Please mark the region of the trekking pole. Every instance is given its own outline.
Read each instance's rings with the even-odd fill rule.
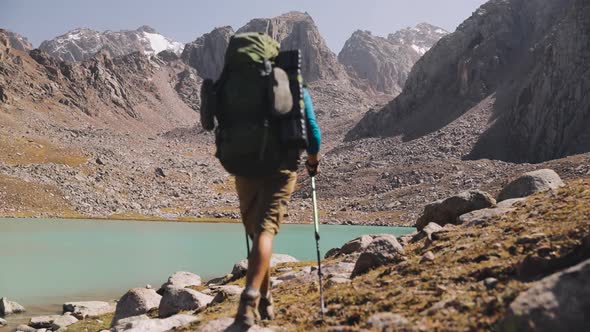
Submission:
[[[247,257],[249,260],[250,254],[250,249],[249,236],[247,232],[245,232],[246,237],[247,253]]]
[[[319,288],[320,296],[321,319],[323,322],[325,310],[323,292],[322,274],[321,265],[321,260],[319,244],[320,237],[319,230],[319,220],[317,204],[316,190],[315,177],[311,177],[312,194],[313,210],[313,215],[315,230],[315,235],[317,255],[318,267]]]

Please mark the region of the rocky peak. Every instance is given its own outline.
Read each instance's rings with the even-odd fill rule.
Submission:
[[[411,47],[422,56],[443,37],[449,33],[449,32],[439,27],[426,23],[421,23],[412,28],[409,27],[401,30],[389,35],[387,39],[393,43],[407,45]]]
[[[302,51],[304,79],[309,82],[326,79],[341,79],[347,77],[343,67],[338,61],[336,55],[329,49],[310,15],[306,13],[296,12],[291,12],[274,18],[258,18],[251,21],[237,31],[238,33],[243,32],[260,32],[267,33],[280,43],[283,50],[298,49]]]
[[[346,66],[346,69],[350,75],[366,82],[368,86],[374,90],[391,95],[396,95],[400,93],[410,71],[415,62],[419,59],[420,55],[408,46],[401,44],[395,44],[382,37],[372,35],[371,32],[358,30],[347,40],[342,50],[338,56],[339,61]]]
[[[215,29],[192,42],[187,44],[181,56],[182,60],[189,65],[197,70],[198,74],[203,78],[217,79],[223,69],[225,53],[230,37],[235,33],[230,26],[226,26]]]
[[[70,31],[65,34],[48,41],[44,41],[39,48],[45,51],[52,56],[63,61],[82,61],[90,58],[102,49],[108,49],[113,56],[121,56],[136,52],[140,52],[149,55],[154,55],[165,50],[171,50],[178,54],[182,52],[184,45],[165,37],[158,33],[152,28],[148,26],[143,26],[138,29],[131,31],[120,31],[116,32],[110,31],[100,32],[93,30],[84,28],[80,28]]]
[[[431,47],[447,32],[428,23],[422,23],[413,28],[408,28],[389,35],[388,39],[373,35],[368,31],[356,31],[345,44],[338,57],[339,61],[344,64],[350,75],[366,82],[369,87],[376,91],[394,96],[400,93],[414,64]]]
[[[27,52],[33,49],[33,47],[26,37],[24,37],[17,33],[4,29],[0,29],[0,33],[6,41],[5,46]]]
[[[147,25],[144,25],[140,27],[135,31],[141,32],[145,32],[153,34],[157,34],[158,32],[153,28]]]

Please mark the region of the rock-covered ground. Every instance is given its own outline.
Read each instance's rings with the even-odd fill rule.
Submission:
[[[590,327],[583,313],[588,303],[588,282],[590,278],[590,209],[590,178],[584,177],[562,183],[552,180],[552,172],[544,171],[528,174],[505,188],[503,196],[509,198],[531,189],[549,189],[543,183],[555,188],[537,193],[527,198],[497,202],[490,197],[491,208],[473,211],[455,219],[449,224],[438,225],[431,223],[421,231],[397,239],[390,235],[362,236],[328,252],[322,263],[325,284],[326,312],[322,321],[319,312],[317,271],[313,262],[283,263],[290,261],[288,257],[276,256],[273,271],[273,294],[276,304],[277,320],[264,323],[250,331],[361,331],[476,331],[480,330],[525,331],[585,330]],[[158,290],[147,287],[132,289],[115,304],[90,302],[64,304],[64,315],[34,318],[28,325],[52,329],[61,324],[68,325],[68,331],[100,331],[111,328],[116,331],[164,331],[174,328],[183,331],[220,331],[230,325],[244,281],[242,263],[237,263],[231,274],[205,283],[196,275],[186,272],[175,273]],[[460,209],[447,207],[447,212],[461,214]],[[537,301],[552,298],[557,301]],[[23,325],[19,330],[28,331]]]

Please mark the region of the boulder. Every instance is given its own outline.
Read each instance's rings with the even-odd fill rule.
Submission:
[[[443,227],[435,223],[430,222],[432,223],[427,224],[422,230],[412,237],[411,241],[410,242],[414,243],[419,241],[425,238],[427,238],[431,241],[433,240],[431,235],[443,231]]]
[[[475,190],[473,191],[468,191],[452,197],[434,202],[429,204],[425,207],[424,211],[416,223],[416,227],[421,230],[427,225],[432,222],[436,223],[442,226],[449,224],[456,224],[458,221],[458,217],[466,213],[476,210],[493,207],[496,205],[496,201],[492,196],[485,192]]]
[[[249,260],[245,259],[235,263],[231,273],[234,279],[238,279],[246,275],[247,267],[248,269],[248,261]],[[284,254],[272,254],[270,264],[272,268],[279,264],[284,263],[291,263],[298,262],[297,258]]]
[[[223,302],[229,299],[230,300],[235,301],[239,300],[239,298],[244,288],[234,285],[229,285],[227,286],[219,286],[212,288],[216,293],[213,299],[210,304],[214,304]]]
[[[31,318],[29,322],[29,326],[38,329],[46,328],[45,329],[57,330],[61,329],[78,322],[77,318],[71,315],[53,315],[49,316],[40,316]]]
[[[340,248],[339,255],[345,255],[357,252],[360,252],[367,248],[373,240],[373,238],[369,235],[361,235],[363,236],[357,238],[350,241],[345,244]]]
[[[183,288],[191,286],[199,286],[202,284],[201,277],[193,273],[189,272],[180,271],[176,272],[169,277],[167,282],[162,285],[158,292],[158,293],[162,295],[166,288],[170,287],[175,288]]]
[[[404,254],[404,250],[395,237],[395,236],[387,234],[375,236],[372,242],[359,257],[356,262],[354,269],[350,277],[354,277],[363,274],[371,269],[387,264],[395,262],[395,261],[399,256]]]
[[[168,288],[166,292],[165,292],[159,305],[159,313],[160,317],[168,317],[178,313],[181,311],[185,311],[194,310],[205,307],[213,300],[213,297],[188,288]]]
[[[116,308],[116,304],[107,302],[99,301],[88,301],[84,302],[68,302],[63,305],[63,313],[69,312],[73,314],[77,319],[94,318],[106,314],[115,312]]]
[[[501,322],[499,331],[540,331],[590,331],[590,322],[588,315],[590,304],[590,259],[563,271],[553,274],[537,282],[528,290],[520,294],[510,305],[507,315]]]
[[[487,224],[487,223],[496,218],[509,212],[514,210],[514,208],[500,207],[492,208],[477,210],[461,215],[458,219],[458,224],[462,224],[469,227],[474,226]]]
[[[1,318],[0,319],[0,327],[6,326],[7,325],[7,321]]]
[[[12,314],[16,314],[21,313],[26,311],[24,307],[16,302],[10,301],[7,298],[4,297],[0,298],[0,316],[6,316]]]
[[[130,290],[121,298],[117,304],[115,314],[113,321],[113,325],[121,319],[144,314],[151,310],[159,307],[162,296],[156,293],[156,291],[152,289],[140,288],[135,288]]]
[[[184,326],[199,320],[197,316],[182,314],[177,315],[162,319],[151,319],[145,315],[135,316],[120,320],[114,328],[114,332],[162,332],[172,330],[182,326]]]
[[[508,199],[526,197],[537,193],[559,188],[564,185],[564,183],[556,172],[550,169],[543,169],[527,173],[509,183],[507,186],[505,186],[498,196],[498,201],[503,201]]]
[[[368,320],[367,322],[370,328],[380,331],[397,331],[403,328],[408,327],[409,321],[401,315],[388,312],[383,312],[381,313],[373,314]]]

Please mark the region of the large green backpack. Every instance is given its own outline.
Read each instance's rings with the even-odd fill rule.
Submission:
[[[216,134],[216,156],[227,171],[235,175],[246,176],[258,176],[269,175],[285,166],[293,152],[281,145],[280,128],[280,117],[292,110],[293,98],[290,92],[288,75],[275,65],[274,61],[279,54],[280,45],[269,36],[261,33],[245,33],[236,35],[231,38],[226,52],[224,68],[220,78],[213,86],[215,93],[215,117],[218,123]]]

